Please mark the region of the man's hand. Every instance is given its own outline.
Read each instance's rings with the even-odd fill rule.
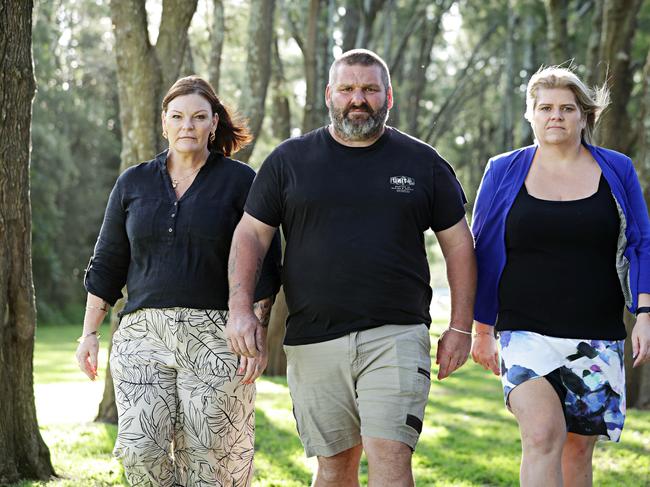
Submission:
[[[227,340],[230,350],[234,353],[243,357],[257,357],[259,352],[256,334],[258,328],[262,328],[258,319],[251,309],[249,312],[238,312],[231,309],[225,331]]]
[[[449,376],[466,362],[468,357],[471,345],[471,335],[462,333],[449,329],[443,332],[438,341],[436,357],[436,362],[439,366],[437,378],[441,380]]]

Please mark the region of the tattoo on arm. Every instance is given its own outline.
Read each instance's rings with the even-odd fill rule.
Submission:
[[[233,282],[238,254],[239,246],[234,246],[231,251],[228,261],[228,269],[229,291],[229,296],[234,297],[238,292],[241,286],[241,282]]]
[[[259,281],[261,275],[263,264],[263,260],[260,256],[257,261],[256,265],[255,278],[255,282],[256,286]]]
[[[255,314],[258,318],[262,326],[266,328],[269,324],[272,305],[272,301],[270,298],[266,298],[254,303],[253,309]]]

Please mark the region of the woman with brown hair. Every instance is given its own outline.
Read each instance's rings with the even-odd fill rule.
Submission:
[[[162,129],[170,147],[150,161],[131,167],[120,175],[110,195],[104,220],[84,281],[88,294],[83,330],[76,356],[81,369],[93,381],[97,375],[98,329],[107,312],[122,295],[121,289],[126,285],[128,296],[113,342],[110,365],[114,382],[119,421],[115,455],[122,459],[127,479],[133,485],[160,486],[185,485],[250,485],[254,444],[254,380],[263,372],[268,357],[265,350],[255,358],[238,357],[229,350],[224,331],[228,313],[227,261],[233,232],[243,212],[244,203],[254,176],[253,169],[228,157],[251,140],[246,126],[236,121],[206,81],[196,75],[177,80],[162,101]],[[279,287],[280,242],[276,236],[274,252],[266,261],[256,290],[256,309],[263,325],[268,325],[271,304]]]

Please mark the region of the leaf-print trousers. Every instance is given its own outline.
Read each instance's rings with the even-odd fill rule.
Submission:
[[[185,487],[218,486],[249,486],[251,481],[254,446],[254,411],[255,385],[242,384],[237,374],[238,358],[228,349],[225,337],[227,311],[180,308],[155,309],[147,308],[125,315],[114,335],[110,363],[114,383],[119,422],[114,454],[122,460],[127,479],[132,486],[181,486]]]

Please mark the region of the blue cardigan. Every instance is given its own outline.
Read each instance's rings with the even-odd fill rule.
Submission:
[[[506,218],[514,201],[528,174],[537,146],[533,145],[493,157],[488,161],[475,203],[472,224],[478,267],[478,281],[474,320],[489,325],[495,325],[499,307],[498,298],[499,283],[506,261],[505,232]],[[650,220],[639,181],[630,158],[615,151],[584,144],[598,163],[616,201],[620,218],[620,226],[616,264],[627,308],[632,312],[636,311],[639,293],[650,293]]]

